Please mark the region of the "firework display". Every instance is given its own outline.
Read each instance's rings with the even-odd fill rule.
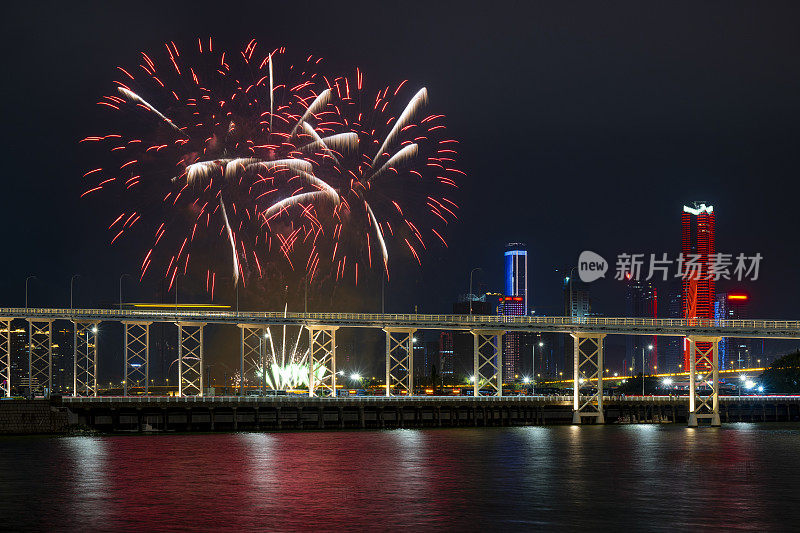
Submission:
[[[108,149],[101,165],[84,173],[85,198],[104,193],[116,196],[121,210],[109,224],[111,244],[119,243],[135,230],[149,232],[151,241],[142,255],[140,278],[152,271],[167,278],[170,289],[178,276],[203,274],[212,297],[220,272],[235,284],[263,277],[267,262],[281,262],[312,280],[322,272],[334,279],[357,281],[371,270],[389,270],[390,254],[410,254],[416,262],[431,243],[446,246],[444,227],[456,220],[457,205],[451,197],[457,186],[456,141],[445,136],[444,115],[429,113],[427,89],[410,89],[407,82],[368,91],[358,67],[351,76],[321,74],[322,58],[311,55],[293,63],[284,48],[262,51],[254,39],[235,53],[218,49],[214,40],[207,37],[182,50],[172,41],[157,53],[141,52],[141,63],[129,68],[118,67],[114,91],[97,102],[112,111],[109,131],[81,140]]]

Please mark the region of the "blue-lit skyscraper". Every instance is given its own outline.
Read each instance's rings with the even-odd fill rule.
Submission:
[[[504,257],[505,293],[500,302],[499,313],[505,316],[523,316],[528,314],[527,268],[527,247],[521,243],[511,243],[507,245]],[[504,381],[510,381],[516,379],[521,370],[522,340],[522,334],[510,331],[503,336],[503,363],[502,376]]]
[[[527,280],[528,274],[527,249],[526,245],[521,243],[509,243],[506,248],[504,259],[505,290],[504,294],[507,296],[521,296],[523,299],[523,314],[527,314],[529,307]]]

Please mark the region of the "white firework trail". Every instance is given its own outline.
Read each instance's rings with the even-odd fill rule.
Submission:
[[[239,265],[238,254],[236,250],[235,240],[233,234],[227,215],[225,205],[222,196],[220,196],[220,204],[221,210],[231,247],[233,259],[233,272],[234,286],[238,285],[239,273]]]
[[[238,158],[231,160],[227,160],[225,167],[225,177],[227,180],[231,180],[235,178],[239,171],[244,172],[248,166],[261,161],[257,158]]]
[[[318,111],[330,101],[333,92],[329,89],[326,89],[320,93],[306,110],[298,122],[291,131],[291,136],[294,136],[298,127],[307,120],[308,117],[314,114]]]
[[[253,163],[247,167],[262,167],[268,170],[286,170],[290,169],[300,171],[304,171],[309,173],[313,173],[313,167],[311,163],[305,160],[299,159],[278,159],[280,160],[265,161],[261,161]]]
[[[130,100],[139,103],[155,114],[170,125],[174,129],[182,135],[185,136],[187,135],[167,117],[146,101],[134,92],[122,87],[118,87],[118,91],[124,96]]]
[[[376,232],[381,248],[385,267],[388,267],[388,254],[383,234],[381,230],[377,220],[369,204],[365,200],[365,206],[369,214],[371,220]]]
[[[272,53],[270,53],[268,62],[269,76],[270,100],[270,109],[269,132],[271,136],[273,129],[273,124],[274,102],[274,87],[273,72]]]
[[[279,201],[271,205],[266,211],[261,213],[261,215],[265,220],[269,220],[274,214],[279,212],[283,209],[304,202],[312,202],[315,200],[325,197],[330,198],[335,204],[339,199],[339,195],[334,192],[332,193],[326,189],[321,191],[317,191],[297,194]]]
[[[213,173],[220,172],[223,166],[227,165],[232,159],[217,159],[219,160],[197,162],[186,166],[186,177],[188,185],[192,186],[204,184],[213,174]]]
[[[355,150],[358,146],[359,141],[358,134],[351,132],[337,134],[325,137],[319,137],[312,127],[313,134],[310,133],[315,140],[301,147],[300,151],[312,151],[322,149],[326,151],[338,164],[340,160],[331,152],[334,150],[341,152],[347,150]]]
[[[303,121],[302,126],[305,132],[314,139],[314,141],[300,148],[301,151],[311,151],[321,149],[339,165],[339,160],[333,153],[325,142],[311,125]]]
[[[300,349],[300,342],[303,331],[302,327],[298,328],[298,333],[292,345],[287,344],[287,332],[288,326],[284,325],[281,328],[281,345],[277,350],[274,342],[275,334],[272,328],[268,327],[266,336],[269,340],[269,349],[262,367],[258,361],[251,361],[256,369],[256,378],[263,378],[266,387],[273,390],[284,390],[293,389],[303,386],[309,386],[309,373],[308,348]],[[327,370],[318,364],[314,371],[318,379],[322,378]],[[288,306],[285,306],[284,317],[288,315]]]
[[[383,143],[371,162],[371,167],[374,168],[378,160],[387,148],[394,140],[398,133],[407,125],[411,122],[418,109],[427,103],[428,99],[427,89],[423,87],[409,102],[404,110],[385,139]]]
[[[390,168],[409,159],[416,157],[418,153],[418,145],[413,143],[404,147],[395,154],[378,170],[367,180],[371,181]]]

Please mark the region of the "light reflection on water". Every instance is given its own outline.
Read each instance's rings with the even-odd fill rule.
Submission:
[[[796,486],[799,479],[800,424],[731,424],[719,429],[689,429],[674,425],[585,426],[364,431],[341,431],[50,438],[22,437],[0,439],[0,511],[5,525],[17,529],[109,530],[252,529],[288,530],[345,528],[397,529],[436,528],[471,530],[493,528],[601,529],[614,525],[636,530],[672,530],[676,528],[785,529],[787,520],[800,518]]]

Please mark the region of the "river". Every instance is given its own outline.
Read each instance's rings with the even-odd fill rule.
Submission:
[[[800,517],[800,461],[800,424],[751,424],[737,423],[718,428],[689,429],[678,425],[563,426],[547,427],[203,434],[82,437],[5,437],[0,439],[0,508],[4,530],[278,530],[282,531],[346,529],[357,530],[581,530],[666,531],[694,529],[789,530]]]

